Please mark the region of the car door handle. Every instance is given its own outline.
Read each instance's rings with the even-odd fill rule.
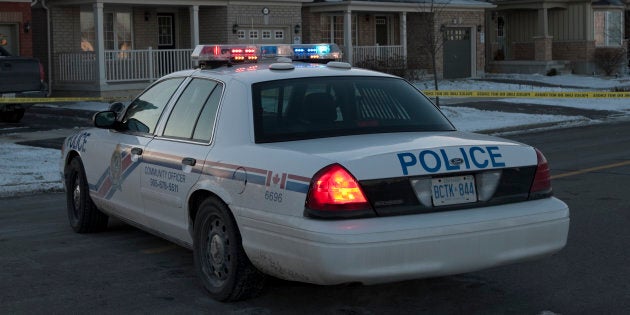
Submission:
[[[135,155],[142,155],[143,152],[142,148],[139,148],[135,147],[131,149],[131,153]]]
[[[183,165],[194,166],[196,165],[196,159],[187,157],[182,159],[182,163]]]

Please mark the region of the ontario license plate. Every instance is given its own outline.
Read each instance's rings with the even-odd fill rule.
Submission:
[[[460,176],[437,178],[432,178],[432,200],[434,206],[440,206],[476,202],[477,198],[475,182],[473,175],[463,175],[465,176]]]

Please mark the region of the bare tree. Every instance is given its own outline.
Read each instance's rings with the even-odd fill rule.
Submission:
[[[421,50],[429,57],[431,65],[431,69],[434,79],[434,88],[437,92],[439,89],[437,69],[437,60],[439,55],[442,51],[444,44],[444,30],[442,26],[438,24],[442,16],[446,10],[450,0],[424,0],[424,2],[418,5],[418,11],[422,13],[420,23],[421,29],[417,30],[420,33],[416,34]],[[436,104],[439,108],[439,97],[435,96]]]

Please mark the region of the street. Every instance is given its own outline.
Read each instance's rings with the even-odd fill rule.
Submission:
[[[551,166],[555,196],[568,203],[571,210],[571,225],[567,247],[557,254],[540,260],[454,276],[372,286],[349,285],[320,286],[272,279],[261,296],[252,300],[231,304],[217,303],[207,296],[194,273],[192,252],[115,220],[111,221],[109,230],[99,234],[76,235],[67,224],[64,194],[47,194],[0,200],[0,314],[49,313],[126,313],[186,314],[195,313],[226,314],[410,314],[540,314],[544,312],[563,314],[627,314],[630,309],[630,285],[627,277],[630,273],[630,252],[626,249],[630,243],[630,199],[627,186],[630,180],[630,126],[626,121],[525,134],[506,137],[536,146],[544,152]]]

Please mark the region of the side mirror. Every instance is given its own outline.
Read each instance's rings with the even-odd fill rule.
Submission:
[[[119,118],[123,112],[125,108],[125,105],[121,102],[115,102],[109,105],[109,111],[112,111],[116,113]]]
[[[116,112],[112,111],[103,111],[96,113],[93,117],[93,123],[95,127],[100,128],[107,129],[111,129],[115,127],[117,120],[116,121],[117,116]]]

